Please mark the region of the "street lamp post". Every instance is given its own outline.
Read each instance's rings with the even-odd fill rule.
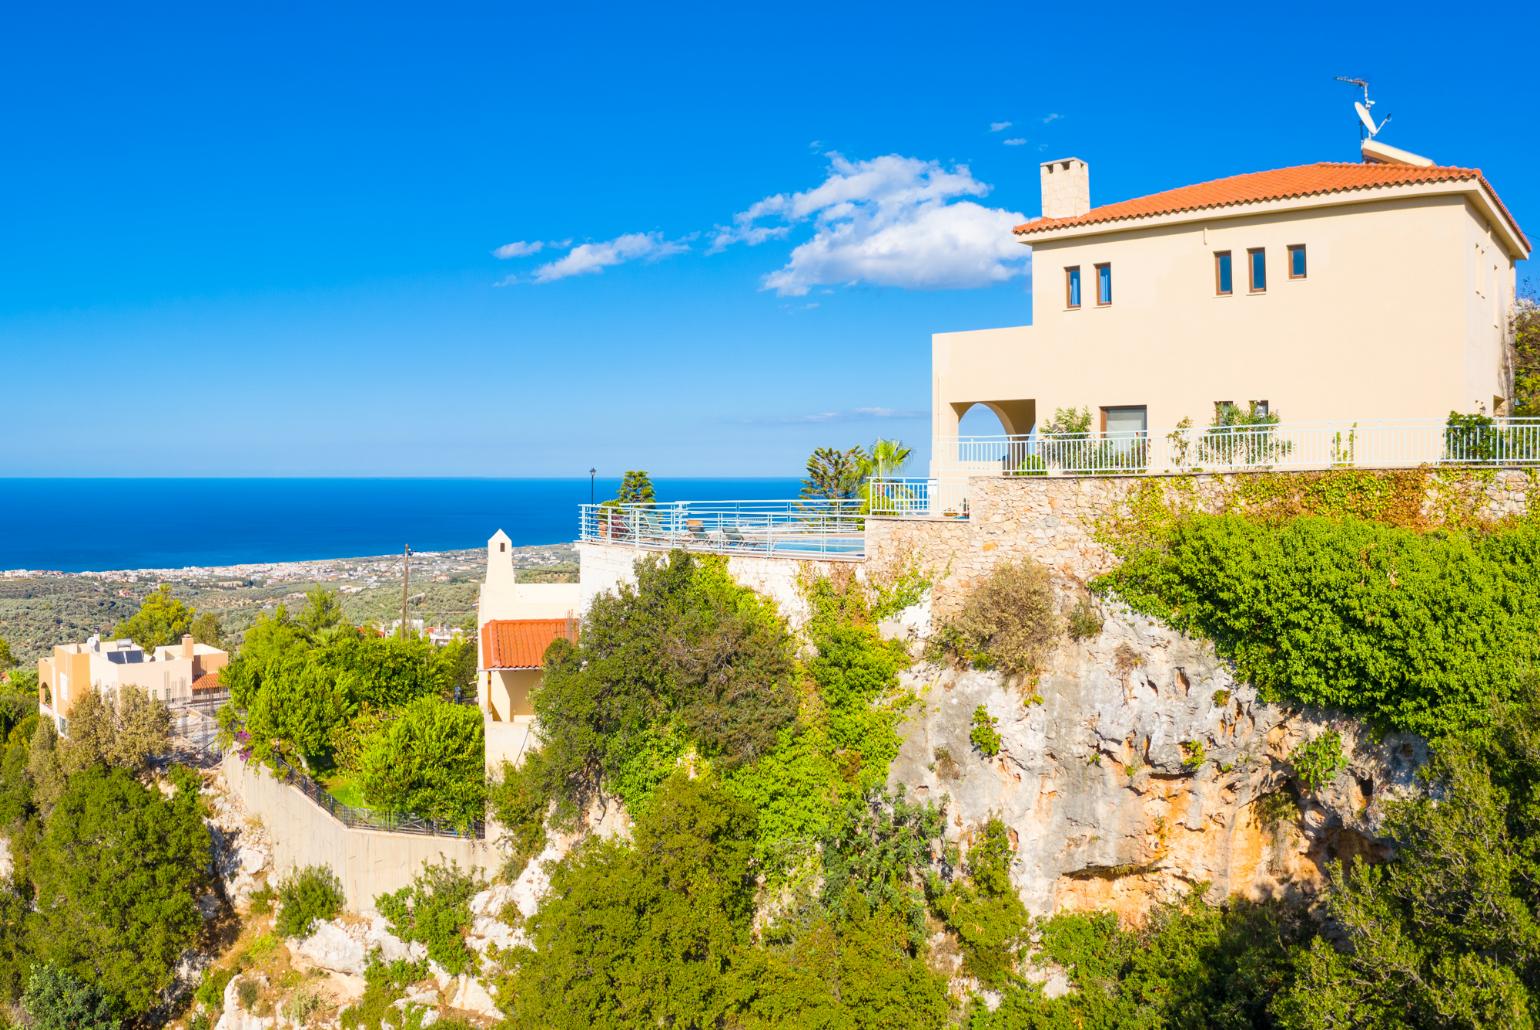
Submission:
[[[591,466],[590,471],[590,505],[592,506],[595,502],[595,484],[596,468]]]

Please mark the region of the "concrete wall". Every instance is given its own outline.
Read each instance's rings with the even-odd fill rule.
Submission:
[[[736,581],[774,600],[793,627],[800,627],[811,614],[798,586],[799,579],[805,571],[817,575],[830,575],[836,567],[850,568],[850,561],[809,560],[752,555],[732,556],[727,559],[728,572]],[[617,544],[578,543],[582,611],[586,612],[594,597],[602,593],[613,592],[623,583],[634,583],[634,566],[639,559],[664,553]]]
[[[246,764],[232,753],[223,759],[222,771],[230,791],[240,799],[248,813],[264,824],[273,843],[275,871],[279,878],[304,865],[329,866],[340,878],[349,910],[372,915],[376,896],[408,885],[426,863],[457,862],[462,868],[494,873],[503,860],[490,841],[393,833],[345,827],[301,792],[273,778],[256,763]]]
[[[1083,582],[1114,568],[1115,558],[1097,536],[1098,527],[1121,510],[1132,493],[1153,482],[1191,479],[1191,492],[1183,492],[1199,510],[1220,511],[1229,506],[1241,479],[1281,473],[1260,472],[1168,477],[977,477],[968,482],[973,503],[969,520],[869,518],[866,533],[868,564],[873,571],[916,564],[932,578],[931,613],[942,616],[956,610],[969,588],[1001,561],[1032,558],[1069,580]],[[1423,499],[1423,513],[1434,522],[1446,511],[1452,494],[1460,499],[1458,507],[1478,519],[1494,521],[1525,515],[1536,484],[1528,471],[1443,469],[1429,475]],[[1421,475],[1416,470],[1396,474]]]
[[[1149,427],[1163,433],[1186,416],[1208,425],[1215,402],[1265,400],[1286,420],[1441,418],[1451,411],[1490,410],[1493,396],[1507,393],[1502,354],[1513,296],[1513,261],[1464,193],[1447,192],[1331,207],[1267,210],[1241,218],[1226,210],[1180,223],[1028,241],[1033,243],[1032,325],[935,335],[933,339],[933,476],[950,463],[939,441],[957,435],[958,420],[971,404],[989,402],[1019,434],[1060,408],[1146,405]],[[1266,293],[1248,291],[1247,249],[1265,249],[1268,277]],[[1216,296],[1214,255],[1221,250],[1233,255],[1233,293]],[[1083,301],[1077,310],[1065,305],[1065,267],[1081,268]],[[1113,303],[1097,307],[1094,266],[1111,264]],[[1287,246],[1306,245],[1307,277],[1288,276]]]

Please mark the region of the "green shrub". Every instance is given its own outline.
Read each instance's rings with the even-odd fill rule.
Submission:
[[[1289,756],[1289,761],[1299,782],[1310,792],[1315,792],[1330,784],[1347,764],[1347,759],[1342,750],[1340,735],[1335,731],[1327,731],[1295,747]]]
[[[996,668],[1013,675],[1034,676],[1064,630],[1064,621],[1057,611],[1049,570],[1029,559],[999,564],[969,592],[956,619],[944,626],[934,642],[943,654],[975,666]]]
[[[235,975],[235,971],[227,967],[214,967],[205,971],[194,994],[195,1000],[212,1011],[217,1012],[222,1008],[224,992],[229,982]]]
[[[479,708],[445,701],[437,696],[424,696],[406,704],[360,745],[359,781],[371,808],[414,815],[463,828],[484,818],[486,806],[484,723]]]
[[[1266,700],[1301,702],[1363,715],[1381,728],[1406,730],[1435,738],[1469,729],[1479,732],[1493,701],[1503,698],[1522,672],[1540,662],[1540,626],[1531,614],[1540,608],[1540,524],[1529,520],[1491,533],[1447,532],[1424,533],[1347,518],[1298,517],[1275,525],[1235,515],[1194,515],[1176,521],[1156,544],[1141,549],[1098,585],[1118,592],[1137,609],[1162,618],[1181,630],[1207,636]]]
[[[316,922],[335,918],[342,910],[345,901],[340,882],[330,868],[322,866],[307,866],[294,872],[280,882],[277,893],[280,907],[275,922],[275,930],[283,937],[305,937],[312,933]]]
[[[1085,640],[1093,638],[1100,634],[1104,625],[1104,619],[1092,603],[1081,599],[1071,610],[1066,620],[1068,633],[1075,640]]]
[[[376,900],[377,909],[389,922],[392,932],[403,940],[421,943],[427,948],[428,956],[453,975],[474,971],[477,955],[467,946],[465,938],[472,922],[470,901],[483,887],[481,879],[451,863],[443,865],[426,865],[410,885],[396,892],[380,895]]]
[[[1190,772],[1196,772],[1202,768],[1206,760],[1206,748],[1202,741],[1196,740],[1182,742],[1181,747],[1184,756],[1182,762],[1183,768]]]
[[[240,980],[237,984],[236,993],[238,1002],[241,1008],[249,1013],[253,1011],[261,995],[261,985],[256,979],[246,978]]]
[[[969,737],[973,747],[986,757],[994,757],[1002,750],[1003,739],[997,728],[997,721],[988,711],[985,705],[979,704],[972,714],[972,724]]]
[[[33,1030],[118,1030],[123,1024],[120,1006],[94,986],[53,965],[45,963],[35,966],[28,980],[21,1001]]]
[[[1020,949],[1024,946],[1030,920],[1009,879],[1010,843],[1005,826],[998,818],[989,820],[981,829],[967,857],[968,880],[955,882],[935,897],[932,907],[956,937],[963,954],[963,969],[989,987],[1000,987],[1015,976]]]

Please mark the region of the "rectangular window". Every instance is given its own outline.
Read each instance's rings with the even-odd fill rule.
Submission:
[[[1081,307],[1081,271],[1078,265],[1065,268],[1066,278],[1066,306],[1072,309]]]
[[[1306,278],[1307,271],[1306,250],[1305,245],[1292,245],[1288,246],[1289,274],[1289,279],[1301,279]]]
[[[1223,296],[1230,296],[1233,292],[1232,259],[1231,251],[1224,251],[1215,253],[1216,295]]]
[[[1217,423],[1224,423],[1227,419],[1227,414],[1235,408],[1233,401],[1218,401],[1214,403],[1214,421]]]
[[[1106,306],[1112,304],[1112,280],[1110,264],[1103,263],[1095,265],[1097,289],[1097,306]]]
[[[1116,451],[1123,454],[1135,453],[1143,455],[1147,439],[1147,407],[1142,406],[1118,406],[1101,408],[1101,421],[1103,433]]]
[[[1264,417],[1268,416],[1270,412],[1269,400],[1255,400],[1250,402],[1251,412],[1253,416]]]
[[[1261,248],[1248,249],[1248,259],[1250,271],[1250,291],[1254,293],[1266,291],[1266,265],[1265,250]]]

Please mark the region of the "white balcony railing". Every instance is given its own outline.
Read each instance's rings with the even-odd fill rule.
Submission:
[[[936,480],[875,480],[872,484],[872,515],[929,516],[966,511],[966,479],[970,476],[1096,476],[1281,470],[1320,470],[1343,467],[1402,468],[1426,465],[1485,466],[1540,465],[1540,418],[1463,421],[1454,425],[1442,420],[1286,423],[1218,428],[1198,426],[1118,434],[1048,434],[961,437],[942,441],[937,449]]]
[[[654,550],[681,549],[726,554],[753,554],[783,557],[810,557],[857,560],[865,556],[863,501],[791,500],[786,501],[753,501],[683,502],[613,505],[583,505],[580,509],[580,540]]]

